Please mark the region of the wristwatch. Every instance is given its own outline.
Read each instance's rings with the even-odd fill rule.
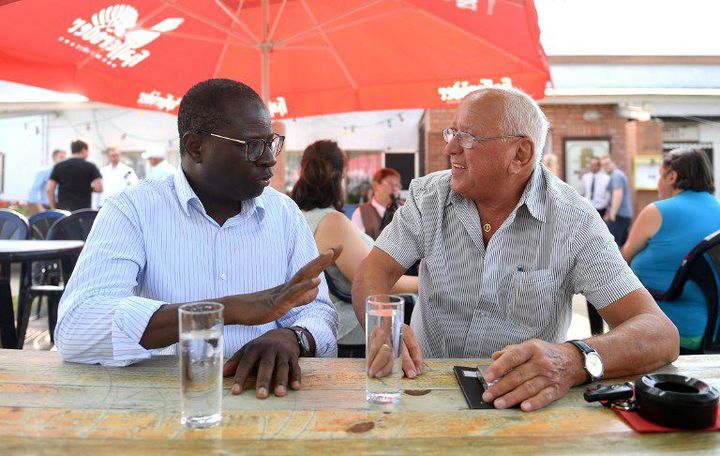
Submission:
[[[590,378],[589,382],[594,382],[602,379],[604,375],[604,366],[601,356],[589,345],[581,340],[571,340],[567,342],[574,346],[584,354],[584,369]]]
[[[295,334],[297,339],[300,350],[300,357],[311,356],[311,347],[308,338],[306,334],[307,329],[300,327],[291,327],[287,329],[292,330]]]

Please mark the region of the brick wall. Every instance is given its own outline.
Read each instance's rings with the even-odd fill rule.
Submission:
[[[663,125],[661,120],[651,120],[649,121],[628,121],[626,124],[626,149],[630,157],[645,155],[662,155],[663,139]],[[656,190],[635,190],[633,193],[633,214],[635,216],[648,204],[658,199],[658,195]],[[632,188],[634,180],[634,167],[629,167],[627,173]]]

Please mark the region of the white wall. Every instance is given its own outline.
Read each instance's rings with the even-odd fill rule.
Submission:
[[[37,171],[48,163],[45,152],[46,124],[43,116],[27,116],[4,119],[0,119],[0,152],[4,153],[5,158],[4,175],[4,190],[0,195],[0,199],[9,200],[25,200],[27,196]]]
[[[283,121],[286,126],[286,150],[301,151],[308,145],[315,141],[323,139],[329,139],[337,141],[340,147],[346,150],[408,150],[417,151],[419,138],[418,123],[424,110],[406,110],[402,111],[375,111],[316,116],[287,120]]]
[[[119,108],[95,109],[69,110],[49,115],[48,142],[51,150],[57,148],[69,149],[72,140],[81,138],[90,144],[90,160],[100,167],[106,163],[102,152],[109,146],[117,146],[124,150],[145,150],[151,147],[160,148],[170,151],[178,151],[177,121],[175,116],[158,112]]]
[[[0,118],[0,152],[5,153],[5,187],[0,199],[9,200],[25,200],[36,173],[51,162],[50,155],[54,149],[63,149],[69,151],[71,142],[79,138],[88,142],[90,149],[89,160],[100,167],[107,163],[103,152],[108,146],[117,145],[123,150],[145,151],[150,147],[165,149],[171,161],[177,163],[178,157],[177,121],[175,116],[157,112],[120,108],[89,109],[67,110],[29,116],[18,113],[16,117]]]

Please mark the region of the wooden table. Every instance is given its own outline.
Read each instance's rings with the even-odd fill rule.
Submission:
[[[720,451],[720,432],[637,434],[610,410],[583,401],[581,388],[575,388],[564,399],[541,411],[526,413],[516,410],[468,410],[451,370],[453,365],[474,365],[473,360],[429,360],[427,372],[415,380],[403,380],[403,388],[418,390],[429,389],[430,393],[420,396],[403,395],[400,404],[392,408],[368,405],[364,397],[363,360],[341,359],[302,359],[303,389],[284,398],[255,399],[254,394],[229,395],[230,380],[226,378],[222,426],[207,430],[187,430],[179,424],[179,394],[176,358],[157,358],[122,369],[64,363],[56,352],[0,350],[0,454],[23,453],[71,453],[75,455],[120,452],[128,454],[174,453],[294,453],[325,455],[400,452],[423,454],[509,452],[516,454],[561,453],[584,454],[595,452],[609,454],[670,453],[687,450],[705,454]],[[692,375],[720,387],[720,356],[686,356],[661,371]]]
[[[0,348],[22,348],[25,334],[30,314],[30,303],[26,302],[25,290],[30,286],[30,274],[29,265],[31,261],[54,260],[79,255],[84,245],[83,241],[69,240],[0,240]],[[14,262],[22,262],[21,281],[20,291],[18,302],[18,315],[16,328],[12,300],[10,282],[10,264]]]

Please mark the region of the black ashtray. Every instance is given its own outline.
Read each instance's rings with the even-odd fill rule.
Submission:
[[[690,377],[672,374],[649,374],[641,377],[636,381],[634,390],[638,408],[638,413],[644,418],[656,424],[668,427],[691,430],[707,428],[714,425],[717,417],[719,393],[717,389],[700,380]]]

